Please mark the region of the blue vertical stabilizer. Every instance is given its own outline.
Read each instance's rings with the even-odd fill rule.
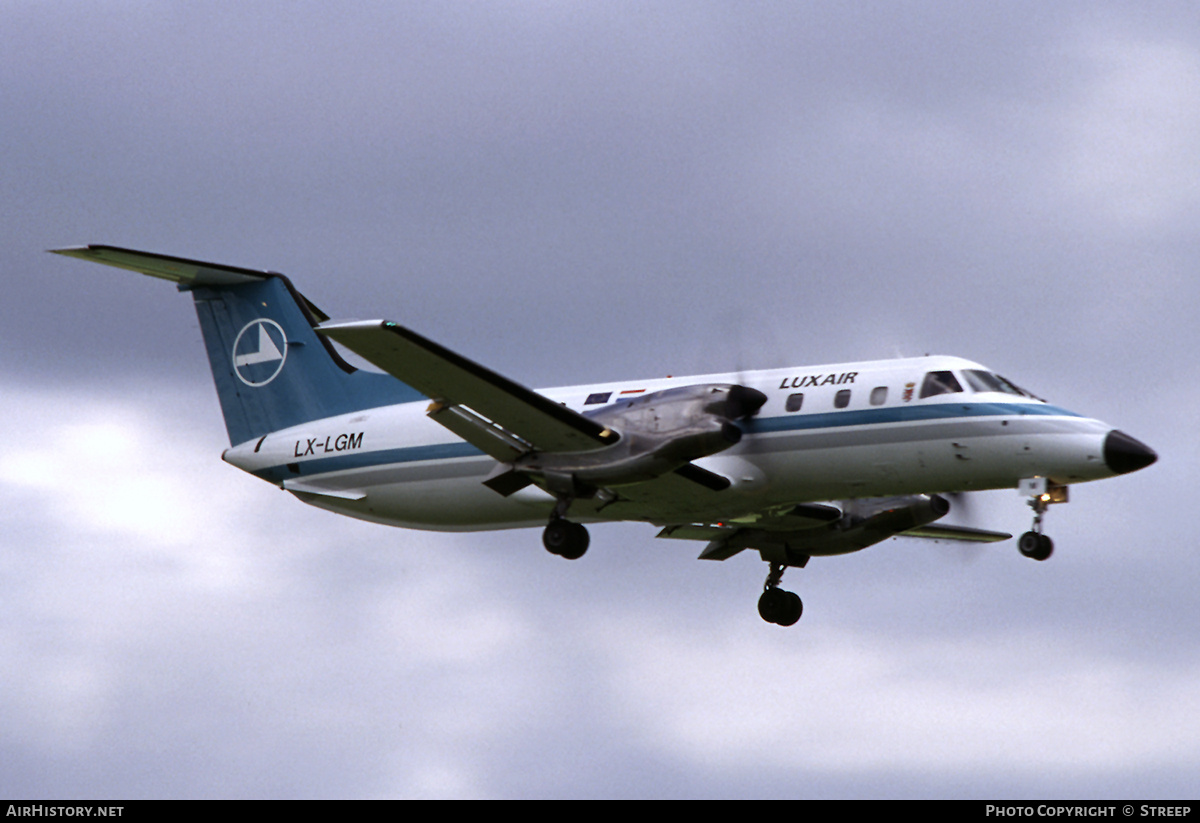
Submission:
[[[59,250],[55,252],[171,280],[192,294],[231,445],[236,445],[274,431],[317,419],[376,407],[421,399],[421,394],[392,376],[359,370],[345,362],[329,341],[316,334],[312,327],[326,318],[281,275],[126,249],[95,245]]]
[[[330,344],[313,331],[313,321],[285,278],[275,275],[250,284],[215,287],[192,287],[193,297],[230,440],[234,445],[267,433],[317,419],[380,406],[420,399],[421,395],[393,377],[354,369],[333,350]]]

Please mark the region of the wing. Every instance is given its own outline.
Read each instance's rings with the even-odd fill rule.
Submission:
[[[805,504],[781,513],[773,513],[739,522],[712,524],[685,524],[665,527],[657,536],[667,538],[709,540],[708,546],[699,554],[701,559],[724,560],[747,548],[784,558],[792,565],[803,565],[809,556],[840,554],[857,551],[895,536],[970,542],[995,542],[1010,539],[1011,534],[959,526],[931,524],[948,510],[945,501],[935,496],[919,495],[905,498],[890,498],[871,501],[845,501],[840,509],[832,506]]]
[[[819,504],[800,504],[781,512],[771,512],[727,523],[669,525],[656,536],[662,538],[709,540],[699,559],[724,560],[747,548],[795,550],[804,555],[831,553],[821,550],[823,546],[832,547],[843,513],[838,507]],[[806,551],[798,551],[802,545]]]
[[[987,543],[1004,541],[1012,538],[1013,534],[1002,532],[992,531],[962,526],[946,525],[928,525],[901,533],[897,536],[946,541]]]
[[[503,463],[531,450],[547,452],[580,452],[604,448],[619,437],[601,424],[397,324],[383,320],[320,325],[317,330],[433,400],[429,417]]]

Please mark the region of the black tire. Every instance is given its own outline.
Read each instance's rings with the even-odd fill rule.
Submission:
[[[1047,536],[1043,534],[1040,538],[1041,545],[1038,554],[1034,556],[1035,560],[1042,561],[1049,559],[1053,552],[1053,541]]]
[[[548,524],[543,534],[543,543],[545,548],[553,554],[569,559],[577,559],[583,556],[587,549],[590,541],[589,534],[584,526],[562,519],[555,519]]]
[[[589,546],[590,538],[586,528],[580,524],[574,523],[569,523],[570,533],[567,544],[559,553],[563,557],[570,560],[576,560],[583,556]]]
[[[787,618],[791,605],[787,596],[791,593],[775,588],[769,588],[761,595],[758,604],[758,610],[761,617],[767,622],[782,625],[781,620]]]
[[[1027,531],[1019,537],[1018,548],[1022,555],[1038,561],[1043,561],[1049,558],[1053,552],[1053,542],[1048,536],[1031,531]]]
[[[795,624],[800,618],[803,612],[803,606],[801,598],[793,592],[783,592],[786,597],[784,603],[785,607],[785,612],[777,622],[780,626],[790,626]]]
[[[571,528],[573,524],[568,521],[560,519],[555,519],[548,524],[543,533],[543,545],[551,554],[562,555],[565,547],[569,544],[571,536]]]

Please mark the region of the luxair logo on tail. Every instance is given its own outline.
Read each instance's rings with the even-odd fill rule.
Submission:
[[[285,361],[287,351],[286,336],[281,326],[272,320],[263,318],[251,322],[242,328],[235,341],[232,353],[236,375],[244,383],[253,387],[261,387],[271,382],[281,371]]]

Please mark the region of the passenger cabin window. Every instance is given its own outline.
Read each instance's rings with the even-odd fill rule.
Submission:
[[[787,412],[795,412],[800,410],[802,406],[804,396],[803,393],[793,393],[788,396],[785,402],[785,408]]]
[[[843,389],[838,391],[835,396],[834,403],[835,408],[841,409],[847,407],[850,401],[851,395],[851,390],[847,389]]]
[[[881,386],[873,388],[870,395],[870,404],[874,406],[883,405],[886,401],[888,392],[888,388],[885,386]]]
[[[952,371],[937,371],[927,373],[921,388],[919,397],[923,399],[931,396],[948,393],[956,393],[964,391]]]

